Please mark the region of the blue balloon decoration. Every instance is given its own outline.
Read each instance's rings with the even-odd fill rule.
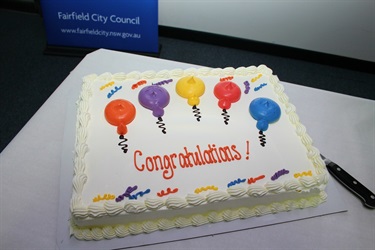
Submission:
[[[270,99],[266,98],[256,98],[250,103],[249,107],[249,111],[251,115],[257,122],[256,127],[261,131],[266,131],[268,128],[269,124],[275,122],[280,118],[281,114],[281,110],[278,104],[274,101]]]

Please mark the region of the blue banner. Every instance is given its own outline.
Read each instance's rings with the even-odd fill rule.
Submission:
[[[158,38],[158,0],[41,0],[41,4],[48,45],[55,46],[80,47],[91,48],[103,48],[141,52],[150,52],[157,53],[159,49]]]

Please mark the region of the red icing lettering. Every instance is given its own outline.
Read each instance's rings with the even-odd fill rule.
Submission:
[[[195,146],[195,150],[191,151],[188,147],[184,147],[182,152],[162,155],[147,156],[143,156],[143,152],[139,150],[134,151],[134,157],[133,161],[136,169],[141,172],[145,170],[149,172],[162,171],[163,178],[167,180],[173,178],[178,165],[182,169],[225,162],[238,161],[242,159],[242,156],[236,145],[218,147],[214,144],[208,144],[205,149],[198,145]]]
[[[171,179],[174,175],[174,169],[176,169],[176,167],[173,161],[173,159],[176,155],[177,154],[173,154],[169,155],[165,155],[164,158],[163,165],[162,169],[164,169],[163,174],[163,178],[167,179]]]
[[[179,153],[178,157],[179,159],[179,165],[183,168],[189,167],[188,166],[186,162],[185,157],[183,153]]]
[[[240,151],[239,153],[236,149],[236,145],[232,145],[231,148],[231,150],[235,152],[235,155],[233,156],[233,160],[241,160],[241,156]]]
[[[174,175],[174,169],[176,169],[177,168],[174,162],[174,158],[178,157],[177,156],[176,154],[166,155],[162,157],[158,155],[153,156],[149,156],[145,158],[145,163],[140,166],[139,166],[138,162],[139,156],[142,156],[142,151],[138,150],[137,149],[134,153],[134,165],[137,170],[141,172],[145,170],[146,169],[150,172],[156,171],[163,170],[163,178],[167,179],[171,179]]]
[[[152,172],[154,169],[154,162],[152,158],[150,157],[146,157],[146,167],[148,171]],[[158,170],[157,167],[156,170]]]
[[[136,150],[134,153],[134,158],[133,162],[134,160],[134,165],[138,171],[143,171],[145,167],[143,163],[141,166],[141,169],[140,166],[139,168],[136,160],[137,159],[137,155],[142,156],[142,152],[140,150]]]
[[[212,148],[210,144],[209,146],[209,150],[214,153],[216,154],[211,156],[213,156],[214,163],[218,163],[217,162],[221,163],[222,161],[218,154],[215,144],[212,144]],[[216,159],[215,157],[216,155]],[[217,159],[219,160],[216,160]]]
[[[187,162],[187,167],[193,167],[193,163],[192,165],[191,160],[194,160],[190,158],[193,157],[193,153],[189,152],[186,147],[184,147],[185,153],[186,153],[184,157],[185,157],[185,159]]]
[[[205,150],[203,154],[203,158],[206,163],[209,164],[217,163],[217,161],[213,154],[212,155],[212,150]]]

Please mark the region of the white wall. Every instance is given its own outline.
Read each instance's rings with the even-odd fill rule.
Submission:
[[[287,46],[321,52],[358,59],[375,62],[375,0],[241,0],[159,0],[159,25],[181,28],[218,34]]]

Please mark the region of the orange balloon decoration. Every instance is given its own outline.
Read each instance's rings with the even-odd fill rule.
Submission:
[[[104,111],[107,122],[114,126],[117,126],[117,133],[121,135],[125,135],[127,132],[127,125],[133,121],[135,117],[136,113],[136,110],[134,105],[130,102],[126,100],[122,99],[116,99],[107,104]]]

